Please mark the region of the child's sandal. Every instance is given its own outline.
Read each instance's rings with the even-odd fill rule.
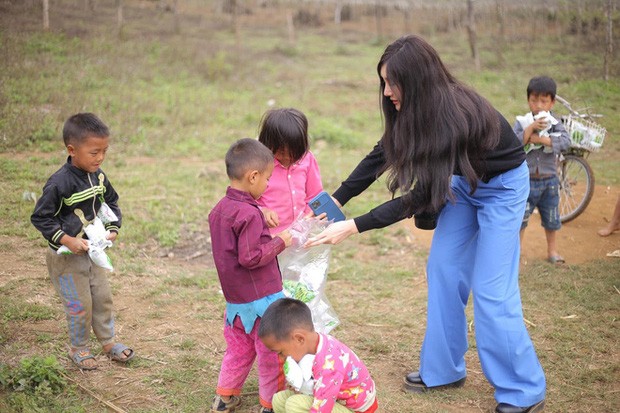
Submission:
[[[118,361],[116,362],[126,363],[132,359],[135,355],[134,350],[121,343],[115,343],[109,351],[105,353],[112,361]],[[129,354],[124,353],[127,350],[129,350]]]
[[[84,349],[79,349],[72,353],[69,353],[69,357],[73,362],[76,366],[82,370],[93,370],[97,369],[97,365],[89,365],[84,363],[84,361],[91,359],[96,361],[96,358],[92,354],[88,348],[82,348]]]

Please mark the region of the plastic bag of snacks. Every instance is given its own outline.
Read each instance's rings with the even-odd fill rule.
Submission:
[[[106,202],[102,202],[102,203],[99,210],[97,214],[97,217],[101,220],[103,224],[107,224],[109,223],[118,221],[118,218],[111,208],[110,208]]]
[[[88,237],[87,241],[89,246],[88,255],[95,264],[108,270],[113,271],[113,267],[110,259],[104,250],[114,244],[106,238],[110,231],[106,231],[102,221],[99,217],[95,217],[92,223],[84,227],[84,231]],[[71,254],[69,248],[63,245],[57,250],[57,254]]]
[[[323,333],[328,333],[340,323],[325,294],[325,286],[327,277],[331,247],[327,245],[321,245],[306,249],[302,247],[307,239],[319,233],[329,225],[330,221],[322,221],[316,218],[298,218],[289,229],[293,237],[293,245],[280,254],[278,258],[283,278],[284,292],[286,296],[298,299],[306,303],[311,310],[315,331]]]
[[[308,395],[313,395],[314,381],[312,377],[312,366],[315,358],[315,354],[307,354],[297,363],[292,357],[288,356],[284,364],[283,369],[287,383],[297,391],[297,392]]]
[[[530,112],[522,116],[516,116],[517,121],[518,121],[523,129],[524,130],[536,120],[541,118],[545,118],[547,122],[547,126],[544,130],[538,131],[539,136],[550,136],[550,131],[553,125],[559,123],[549,112],[545,111],[541,111],[535,116]],[[524,146],[525,153],[527,153],[535,149],[540,149],[542,148],[544,152],[551,153],[553,152],[553,148],[545,146],[541,144],[535,144],[529,143]]]

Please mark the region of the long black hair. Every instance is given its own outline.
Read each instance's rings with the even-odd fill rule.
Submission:
[[[445,202],[452,197],[450,186],[450,176],[455,172],[465,176],[473,192],[476,188],[478,180],[484,173],[482,161],[487,150],[495,147],[499,141],[500,124],[498,115],[487,100],[457,80],[445,67],[434,48],[419,36],[409,35],[398,39],[387,47],[377,66],[380,80],[381,101],[385,127],[382,142],[386,159],[384,170],[389,171],[387,186],[392,193],[402,192],[407,214],[438,211]],[[401,110],[397,110],[389,98],[384,96],[385,82],[381,75],[381,68],[386,65],[386,76],[392,88],[398,90]],[[410,191],[414,185],[419,186],[423,201],[419,206],[413,205],[413,197]]]

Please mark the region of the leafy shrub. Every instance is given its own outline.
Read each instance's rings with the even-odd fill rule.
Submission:
[[[35,356],[24,358],[17,367],[11,368],[5,365],[0,366],[0,384],[4,387],[17,391],[21,391],[43,393],[58,393],[62,391],[66,385],[66,381],[63,375],[64,371],[54,355],[45,357]]]

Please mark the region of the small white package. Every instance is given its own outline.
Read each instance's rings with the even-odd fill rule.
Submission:
[[[105,253],[104,249],[112,246],[113,245],[112,241],[108,240],[109,231],[106,230],[102,221],[97,215],[92,223],[84,227],[84,231],[88,237],[87,243],[89,244],[88,254],[92,261],[97,265],[113,272],[113,267],[109,256]],[[71,254],[71,252],[67,246],[63,245],[57,250],[57,254]]]
[[[315,357],[313,354],[307,354],[297,363],[291,356],[287,357],[283,367],[287,383],[298,392],[308,395],[313,395],[314,381],[312,377],[312,367]]]
[[[547,111],[541,111],[535,117],[530,111],[526,115],[520,116],[516,116],[516,118],[519,123],[524,130],[538,119],[545,118],[547,122],[547,126],[545,129],[538,132],[539,136],[550,136],[549,132],[553,126],[559,122]],[[541,144],[531,144],[529,143],[524,146],[526,153],[534,149],[538,149],[543,148],[543,151],[549,153],[553,153],[553,148],[545,146]]]
[[[101,206],[97,214],[97,217],[101,220],[103,224],[107,224],[109,223],[118,221],[118,218],[111,208],[110,208],[106,202],[102,202]]]

